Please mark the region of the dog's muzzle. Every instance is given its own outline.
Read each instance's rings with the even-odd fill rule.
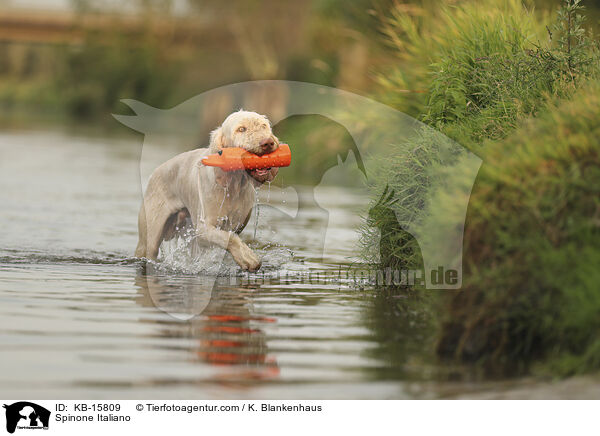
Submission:
[[[257,152],[254,154],[261,155],[270,153],[274,151],[278,148],[278,143],[271,137],[260,142],[259,145]]]

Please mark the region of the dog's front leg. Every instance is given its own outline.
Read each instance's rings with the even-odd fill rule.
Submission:
[[[261,265],[261,261],[257,256],[241,239],[238,235],[233,232],[224,231],[212,226],[205,225],[198,228],[198,232],[199,236],[208,242],[218,246],[230,252],[236,262],[243,270],[247,270],[253,272],[258,270]]]

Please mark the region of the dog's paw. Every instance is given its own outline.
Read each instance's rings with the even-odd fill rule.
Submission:
[[[262,265],[262,263],[260,259],[256,258],[256,260],[248,264],[248,267],[245,269],[248,270],[250,272],[255,272],[259,270]]]
[[[259,270],[261,266],[261,261],[258,257],[249,247],[244,244],[242,244],[238,253],[235,259],[238,264],[243,270],[247,271],[254,272]]]

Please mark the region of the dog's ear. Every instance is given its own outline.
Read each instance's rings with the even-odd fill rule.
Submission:
[[[209,148],[211,152],[216,152],[221,149],[225,147],[225,135],[221,126],[210,133],[210,139]]]

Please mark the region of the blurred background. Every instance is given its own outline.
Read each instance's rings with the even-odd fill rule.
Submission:
[[[64,123],[74,120],[118,126],[110,116],[111,112],[128,110],[118,102],[122,98],[133,98],[159,108],[171,107],[199,93],[225,84],[257,79],[283,79],[305,81],[336,87],[363,94],[374,93],[377,74],[400,61],[383,29],[392,12],[393,0],[361,0],[350,2],[334,0],[267,1],[239,0],[227,2],[204,0],[136,0],[125,2],[110,0],[0,0],[0,119],[3,124],[26,123],[32,121]],[[437,1],[416,0],[405,3],[402,9],[407,16],[435,11]],[[555,9],[560,2],[537,0],[537,9]],[[588,1],[588,24],[598,21],[590,18],[595,2]]]
[[[404,2],[393,0],[360,0],[349,2],[334,0],[238,0],[227,2],[208,0],[136,0],[125,2],[110,0],[0,0],[0,129],[59,129],[91,135],[140,136],[113,120],[111,113],[132,114],[120,99],[134,99],[158,108],[170,108],[200,93],[223,85],[250,80],[280,79],[303,81],[340,88],[382,101],[416,118],[421,118],[431,75],[429,65],[437,58],[426,49],[419,55],[411,54],[411,45],[420,50],[402,21],[431,22],[443,7],[472,3],[455,0],[416,0]],[[289,119],[277,127],[276,132],[289,142],[301,142],[307,152],[316,150],[326,143],[331,151],[347,149],[350,138],[342,127],[315,116]],[[537,0],[526,4],[544,23],[562,3],[557,0]],[[238,109],[229,101],[211,102],[214,114],[204,121],[208,128],[216,127],[227,113]],[[274,113],[284,113],[288,97],[286,91],[271,89],[268,98],[269,109]],[[587,27],[597,25],[596,1],[586,1]],[[298,154],[299,166],[316,165],[312,170],[322,172],[317,159],[309,160]],[[491,10],[502,10],[502,0],[481,6]],[[303,174],[289,168],[287,175],[302,182]],[[207,138],[198,138],[202,145]]]
[[[128,2],[76,0],[2,0],[0,4],[0,100],[3,122],[52,117],[58,122],[75,119],[93,123],[115,123],[110,117],[111,112],[122,110],[118,99],[130,97],[160,108],[173,106],[199,93],[225,84],[257,79],[283,79],[307,81],[363,93],[373,86],[371,71],[386,61],[385,44],[378,31],[378,21],[390,2],[363,0],[350,3],[331,0],[273,1],[244,0],[229,2],[193,0],[139,0]]]

